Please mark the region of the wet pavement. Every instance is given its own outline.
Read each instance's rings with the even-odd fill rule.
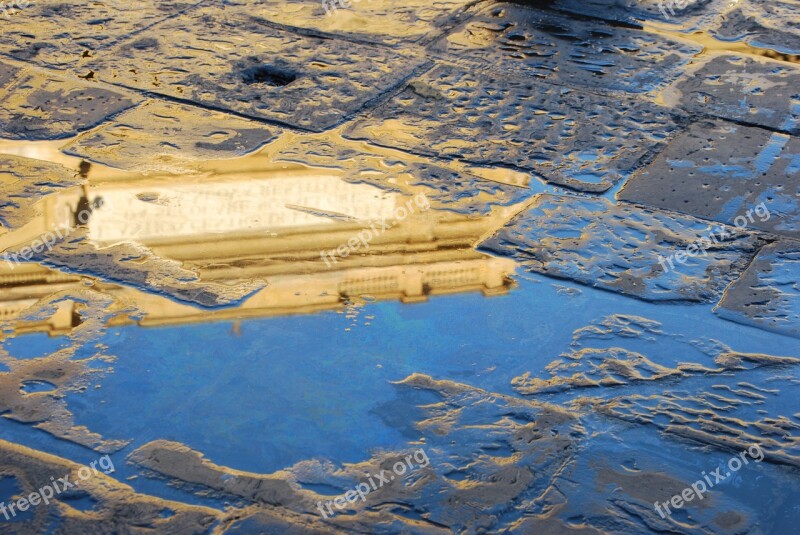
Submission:
[[[552,0],[544,2],[247,0],[68,4],[45,0],[14,0],[0,5],[0,533],[304,534],[308,533],[791,534],[800,520],[800,414],[795,403],[800,377],[800,6],[797,1]]]

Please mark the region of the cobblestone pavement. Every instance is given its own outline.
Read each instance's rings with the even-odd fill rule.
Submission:
[[[229,0],[62,2],[4,0],[0,14],[0,247],[7,265],[0,269],[0,411],[9,422],[32,425],[50,438],[30,440],[20,427],[0,427],[0,501],[31,493],[60,473],[77,474],[88,452],[116,454],[119,473],[146,483],[99,474],[77,489],[0,524],[0,533],[224,533],[778,533],[800,520],[797,483],[785,470],[800,466],[800,416],[792,406],[800,331],[800,2],[794,0],[561,0],[514,2],[451,0]],[[338,309],[356,323],[375,299],[412,302],[443,293],[527,294],[530,280],[554,288],[547,322],[523,304],[506,316],[541,318],[535,335],[512,334],[495,345],[551,344],[566,332],[558,357],[517,370],[500,385],[456,373],[438,375],[410,366],[403,375],[380,378],[395,385],[397,399],[368,410],[407,442],[405,450],[385,442],[330,463],[292,442],[303,460],[288,456],[280,467],[210,457],[211,439],[124,429],[90,419],[91,385],[115,367],[114,326],[172,326]],[[707,456],[671,472],[652,459],[680,458],[682,450],[664,436],[692,441],[702,451],[737,452],[756,444],[772,467],[763,482],[659,515],[651,503],[667,502],[698,478]],[[425,447],[431,462],[406,480],[371,489],[372,495],[326,512],[325,503],[402,460],[411,448]],[[753,333],[750,349],[736,350],[722,334],[676,333],[672,318],[681,316],[728,333]],[[641,465],[622,457],[605,466],[601,459],[627,436],[642,450],[663,449]],[[65,343],[20,358],[12,344],[42,331]],[[592,297],[605,318],[570,324],[586,294]],[[598,417],[617,425],[611,438],[591,440]],[[156,329],[149,352],[168,345]],[[656,428],[661,438],[642,438],[641,427]],[[638,387],[609,395],[607,387]],[[313,427],[305,414],[294,424]]]

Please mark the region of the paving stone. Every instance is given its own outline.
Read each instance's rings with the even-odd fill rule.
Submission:
[[[800,68],[787,64],[732,55],[715,56],[691,77],[680,83],[677,88],[682,92],[682,105],[690,111],[766,127],[793,133],[800,133]]]
[[[482,178],[476,175],[481,169],[453,169],[423,157],[377,147],[367,149],[363,144],[345,140],[331,134],[317,134],[298,137],[270,156],[273,162],[288,162],[338,171],[344,181],[356,184],[368,184],[384,190],[409,196],[422,192],[435,209],[441,209],[463,214],[484,215],[497,206],[512,206],[522,202],[534,193],[526,184],[509,184]],[[508,175],[513,175],[513,171],[508,170]]]
[[[40,140],[66,138],[96,126],[122,111],[135,105],[139,100],[132,97],[87,83],[79,83],[55,76],[23,71],[17,75],[16,80],[6,87],[4,94],[0,95],[0,137],[12,139]]]
[[[416,42],[430,35],[437,36],[443,27],[447,27],[452,19],[466,16],[466,6],[473,4],[474,0],[405,0],[401,3],[394,0],[230,0],[225,3],[225,9],[242,12],[289,27],[340,35],[361,40],[391,44]]]
[[[28,5],[3,22],[3,30],[0,34],[0,52],[16,58],[51,67],[62,68],[75,63],[85,52],[99,49],[135,32],[187,9],[201,0],[175,2],[160,0],[133,2],[126,0],[105,0],[101,2],[65,2],[61,0],[29,0]]]
[[[470,63],[497,68],[503,72],[515,72],[571,87],[584,87],[593,91],[614,90],[635,93],[651,92],[672,81],[682,73],[682,68],[703,49],[697,45],[685,43],[640,30],[614,26],[604,21],[584,18],[578,19],[551,11],[530,9],[512,4],[492,4],[435,44],[432,49],[461,64]]]
[[[675,25],[682,31],[691,31],[704,28],[718,17],[718,13],[731,5],[729,0],[573,0],[553,0],[550,4],[552,8],[592,17],[638,25],[644,22],[657,22]]]
[[[138,34],[135,39],[117,46],[94,58],[87,58],[80,69],[93,71],[104,81],[178,98],[218,109],[232,111],[251,117],[277,121],[309,130],[320,131],[330,128],[361,109],[371,100],[400,83],[427,61],[420,52],[398,52],[382,47],[300,35],[279,29],[249,16],[211,7],[179,16]]]
[[[763,248],[740,278],[727,289],[715,312],[723,318],[800,338],[800,279],[800,242],[787,240],[768,245]]]
[[[480,245],[481,250],[516,259],[528,270],[570,280],[651,301],[714,301],[729,283],[745,268],[760,242],[752,233],[728,227],[719,232],[707,222],[690,217],[624,204],[616,206],[606,199],[545,195],[538,195],[529,208]],[[672,257],[679,252],[685,252],[691,244],[701,244],[703,239],[707,241],[705,253],[696,252],[681,262]],[[725,233],[728,237],[708,240],[713,231],[714,235]]]
[[[455,66],[441,65],[416,80],[390,101],[359,119],[345,131],[345,137],[367,140],[380,145],[400,148],[421,154],[458,159],[480,164],[513,166],[538,173],[550,182],[585,191],[603,192],[638,167],[642,159],[650,156],[677,127],[666,110],[655,105],[631,98],[603,97],[486,71],[465,70]]]
[[[13,66],[6,63],[0,62],[0,91],[12,81],[18,74],[21,69]]]
[[[37,203],[50,194],[81,185],[85,179],[77,177],[77,173],[59,164],[18,156],[0,155],[0,219],[0,237],[5,229],[18,229],[32,220],[38,213],[35,207]]]
[[[278,128],[214,111],[178,104],[149,101],[143,105],[126,112],[112,123],[84,135],[62,148],[64,152],[107,165],[128,170],[181,170],[187,161],[232,158],[250,153],[277,137],[280,132]]]
[[[680,212],[741,227],[747,227],[796,238],[800,237],[800,139],[760,128],[743,126],[718,120],[697,122],[672,141],[666,149],[649,165],[628,182],[618,196],[620,199]]]
[[[800,4],[795,0],[788,1],[774,0],[746,0],[736,4],[736,8],[725,14],[722,18],[720,26],[712,32],[718,39],[743,42],[755,47],[768,49],[787,54],[800,54]]]

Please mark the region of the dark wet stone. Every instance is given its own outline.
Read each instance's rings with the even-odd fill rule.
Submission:
[[[800,269],[800,242],[790,241],[781,241],[764,247],[739,279],[734,282],[726,291],[715,312],[723,318],[800,338]]]
[[[751,46],[764,49],[773,50],[780,54],[800,54],[800,6],[796,0],[785,1],[777,0],[748,0],[738,3],[736,8],[722,16],[721,26],[712,32],[716,37],[723,40],[741,41]]]
[[[4,63],[0,62],[0,92],[6,86],[17,76],[21,69],[11,65]]]
[[[90,54],[127,36],[187,9],[200,1],[194,0],[179,2],[131,2],[127,0],[105,0],[101,2],[68,2],[57,0],[28,0],[27,5],[15,15],[3,21],[0,36],[0,52],[22,60],[49,67],[64,68],[74,64],[85,52]]]
[[[511,4],[492,4],[446,37],[437,42],[433,49],[444,54],[448,59],[463,65],[467,62],[498,69],[501,73],[512,72],[571,87],[583,87],[593,91],[612,90],[635,93],[651,92],[669,83],[681,74],[683,68],[702,48],[635,29],[615,27],[604,21],[589,19],[578,19],[552,11],[529,9]]]
[[[84,84],[57,77],[30,72],[25,72],[17,76],[16,82],[6,87],[4,93],[0,95],[0,137],[14,139],[37,140],[66,138],[96,126],[135,104],[139,99],[93,85]]]
[[[340,35],[346,38],[391,44],[416,42],[438,36],[442,29],[452,25],[451,20],[468,16],[465,8],[474,2],[470,0],[407,0],[400,2],[393,0],[227,0],[225,4],[226,11],[246,14],[303,31]]]
[[[717,17],[719,12],[729,5],[729,0],[572,0],[552,0],[550,4],[552,8],[587,16],[633,24],[652,21],[674,24],[684,31],[688,31],[704,27]]]
[[[414,81],[403,91],[385,104],[358,120],[345,131],[345,137],[367,140],[380,145],[400,148],[424,155],[452,158],[479,164],[511,166],[536,172],[550,182],[585,191],[602,192],[627,176],[652,154],[677,126],[665,109],[631,98],[605,97],[475,69],[467,70],[447,65],[441,65]]]
[[[570,280],[647,300],[708,301],[715,299],[745,266],[755,251],[757,240],[752,234],[727,227],[723,230],[727,238],[713,245],[709,239],[704,253],[697,248],[681,262],[674,256],[711,235],[714,230],[709,223],[690,217],[623,204],[617,206],[604,199],[588,199],[577,197],[539,195],[529,208],[480,245],[481,250],[516,259],[528,270]]]
[[[124,43],[95,58],[87,58],[80,69],[96,72],[99,80],[191,101],[201,105],[234,112],[250,117],[276,121],[308,130],[321,131],[332,127],[363,108],[367,103],[400,83],[426,61],[418,52],[390,50],[386,48],[323,38],[309,37],[282,30],[242,13],[237,15],[218,6],[212,6],[176,17],[138,35],[137,41]],[[146,39],[149,46],[135,46]]]
[[[757,459],[800,468],[800,426],[795,422],[779,394],[784,391],[783,396],[796,395],[796,379],[785,374],[785,367],[798,364],[795,360],[778,365],[770,364],[750,371],[735,385],[723,384],[719,376],[706,377],[701,375],[691,381],[685,379],[674,387],[664,386],[661,391],[650,394],[630,393],[598,402],[595,406],[600,413],[637,424],[651,425],[665,433],[736,454],[750,451],[748,462]],[[770,389],[758,387],[767,383]]]
[[[715,56],[691,77],[680,83],[677,88],[682,92],[682,105],[691,112],[739,121],[750,124],[767,127],[791,133],[800,133],[800,96],[797,91],[800,86],[800,68],[792,65],[731,55]]]
[[[409,154],[379,149],[365,150],[363,145],[325,134],[327,137],[315,136],[298,137],[275,153],[272,159],[277,162],[283,161],[320,168],[331,168],[341,172],[343,180],[351,183],[372,185],[385,191],[399,193],[409,197],[421,191],[435,209],[442,209],[464,214],[488,214],[495,207],[509,207],[522,202],[533,194],[526,184],[501,183],[476,176],[483,169],[471,168],[467,170],[449,168],[442,163]],[[510,169],[506,177],[516,177]]]
[[[760,128],[743,126],[724,121],[701,121],[690,126],[688,130],[675,138],[657,158],[626,185],[619,195],[620,199],[677,211],[743,228],[747,227],[792,237],[800,237],[800,139]]]
[[[62,149],[65,152],[114,167],[130,170],[162,170],[181,169],[182,164],[187,161],[232,158],[242,156],[277,138],[280,129],[218,112],[184,105],[150,101],[140,107],[128,111],[111,123],[82,136]]]

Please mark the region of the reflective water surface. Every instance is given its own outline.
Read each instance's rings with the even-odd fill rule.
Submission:
[[[783,533],[792,533],[800,518],[800,418],[795,401],[800,381],[800,244],[797,233],[800,196],[799,6],[793,2],[603,2],[356,2],[332,9],[316,1],[145,2],[135,8],[119,0],[75,6],[42,0],[8,11],[0,48],[0,533]]]

